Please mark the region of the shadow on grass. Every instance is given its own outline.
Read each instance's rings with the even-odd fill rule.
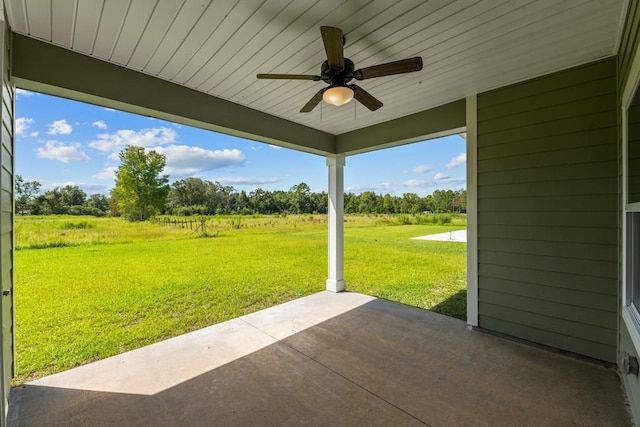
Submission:
[[[434,306],[429,310],[434,312],[466,321],[467,313],[467,292],[466,289],[458,292],[445,300]]]

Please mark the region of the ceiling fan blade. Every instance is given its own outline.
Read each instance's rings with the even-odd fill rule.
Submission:
[[[324,88],[319,91],[304,105],[300,111],[301,112],[311,112],[322,100],[325,89]]]
[[[354,91],[354,98],[370,110],[374,111],[378,109],[383,106],[383,103],[376,98],[372,95],[360,87],[356,85],[352,85],[348,86]]]
[[[290,74],[257,74],[257,79],[279,79],[302,80],[308,80],[317,81],[321,80],[321,77],[316,75],[312,75]]]
[[[415,57],[406,59],[368,67],[357,70],[354,73],[354,79],[361,80],[379,77],[393,75],[419,71],[423,68],[423,62],[421,57]]]
[[[333,27],[321,26],[321,33],[329,67],[340,70],[344,68],[343,33],[341,29]]]
[[[370,110],[375,111],[384,105],[380,100],[359,86],[355,85],[348,86],[353,90],[353,97],[359,102]]]

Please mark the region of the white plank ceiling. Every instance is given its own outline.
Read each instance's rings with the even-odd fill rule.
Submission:
[[[335,134],[339,134],[413,113],[494,88],[615,54],[627,2],[623,0],[401,0],[4,0],[7,16],[14,31],[136,70],[277,116]],[[385,105],[374,113],[354,102],[337,108],[321,103],[312,113],[300,113],[299,109],[326,83],[308,81],[258,80],[255,73],[285,73],[318,74],[325,55],[319,29],[321,25],[340,27],[346,35],[345,56],[353,60],[358,68],[415,56],[423,57],[424,69],[420,72],[361,81],[357,83],[382,101]]]

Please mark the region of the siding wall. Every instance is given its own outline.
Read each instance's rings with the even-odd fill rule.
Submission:
[[[616,361],[618,312],[618,181],[616,60],[608,59],[478,95],[478,180],[479,326],[488,329],[607,361]]]
[[[621,101],[623,91],[629,80],[629,74],[633,60],[633,56],[640,42],[640,2],[636,0],[630,1],[626,19],[622,32],[617,59],[619,102]],[[622,379],[625,387],[632,412],[637,423],[640,424],[640,378],[634,376],[622,375]],[[640,358],[640,349],[635,347],[633,343],[625,322],[621,318],[619,321],[619,351],[628,353]],[[619,154],[619,176],[621,176],[622,162],[622,158]],[[619,146],[621,147],[622,141],[620,137],[623,133],[619,131]],[[619,114],[619,123],[621,127],[621,115]],[[635,175],[639,171],[631,172],[631,175]],[[623,153],[620,148],[619,153]]]
[[[15,373],[14,296],[14,162],[14,122],[15,90],[10,80],[10,32],[4,21],[0,21],[0,46],[2,46],[2,55],[0,59],[0,65],[2,72],[2,100],[0,104],[0,248],[0,287],[2,291],[0,309],[2,320],[2,350],[1,354],[4,415],[0,422],[0,426],[5,426],[10,383]]]

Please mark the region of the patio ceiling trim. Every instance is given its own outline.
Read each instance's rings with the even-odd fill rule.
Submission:
[[[339,154],[352,155],[406,144],[464,132],[466,127],[466,100],[462,99],[444,105],[378,124],[345,133],[337,136],[336,148]]]
[[[271,115],[145,74],[40,41],[14,32],[12,45],[13,59],[12,76],[17,87],[157,118],[311,153],[323,155],[335,153],[335,136],[331,134]]]

